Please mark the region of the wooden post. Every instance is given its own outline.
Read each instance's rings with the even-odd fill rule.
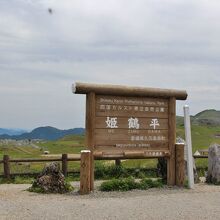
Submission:
[[[62,154],[62,171],[64,176],[67,177],[68,169],[68,155],[66,154]]]
[[[115,165],[118,166],[122,165],[121,164],[121,160],[120,159],[116,159],[115,161]]]
[[[91,151],[90,157],[91,155],[90,162],[91,163],[90,166],[91,169],[90,174],[90,189],[91,191],[94,190],[94,158],[93,153],[95,145],[94,137],[95,137],[94,133],[95,129],[95,94],[94,92],[90,92],[86,97],[86,145]]]
[[[90,182],[91,183],[91,164],[91,151],[89,150],[82,150],[81,153],[81,159],[80,176],[80,195],[89,194],[91,190]]]
[[[169,112],[168,116],[169,120],[169,146],[170,156],[167,161],[167,184],[171,186],[174,186],[176,182],[175,179],[175,152],[176,134],[176,99],[173,97],[171,97],[169,101]]]
[[[184,186],[185,174],[185,169],[184,152],[184,144],[177,144],[175,145],[176,151],[176,185],[180,187],[183,187]]]
[[[3,157],[4,171],[4,176],[6,179],[10,179],[10,160],[9,155],[4,155]]]

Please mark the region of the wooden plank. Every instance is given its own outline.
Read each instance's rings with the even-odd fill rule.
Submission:
[[[38,159],[31,158],[29,159],[11,159],[10,162],[49,162],[58,161],[62,161],[62,158],[52,158]],[[79,161],[81,159],[79,158],[74,159],[76,158],[72,159],[75,161],[75,160]],[[69,159],[68,159],[69,161],[71,160]]]
[[[154,136],[155,135],[159,135],[168,134],[168,129],[163,129],[165,130],[159,129],[154,129],[156,130],[151,129],[147,130],[148,129],[109,129],[97,128],[99,129],[95,129],[95,135],[102,135],[119,134],[136,135],[150,135]],[[168,128],[168,125],[167,126]]]
[[[97,95],[96,98],[96,106],[99,105],[117,105],[133,106],[137,106],[152,107],[150,106],[157,107],[168,107],[168,99],[153,98],[139,97],[132,97],[116,96],[104,95],[106,96],[101,95]]]
[[[89,194],[91,190],[91,185],[90,187],[91,181],[91,176],[90,178],[91,172],[91,166],[90,168],[91,163],[90,158],[91,160],[91,151],[89,150],[83,150],[85,151],[81,151],[81,156],[80,173],[80,195]]]
[[[117,138],[117,140],[120,139],[126,139],[124,138],[131,140],[131,138],[129,137],[136,136],[164,136],[168,137],[168,130],[158,130],[160,129],[155,130],[131,129],[95,129],[95,137],[98,136],[100,136],[100,138],[103,138],[103,136],[112,137],[114,138],[116,136],[120,137],[121,136],[123,138]]]
[[[132,150],[143,149],[147,150],[167,149],[168,151],[168,142],[160,143],[162,142],[157,142],[151,143],[153,142],[145,143],[129,143],[125,141],[121,141],[119,142],[117,141],[109,143],[106,143],[106,141],[98,141],[95,147],[96,151],[97,149],[102,150],[108,150],[108,149],[113,151],[127,150]]]
[[[94,151],[94,154],[95,158],[99,160],[106,159],[110,160],[111,158],[112,160],[119,159],[144,159],[164,157],[169,157],[170,154],[169,151],[165,150],[156,150],[148,151],[150,150],[145,151],[145,150],[140,151],[134,150],[132,151],[128,150],[130,151],[113,152],[115,151]]]
[[[174,98],[170,98],[169,105],[169,144],[170,158],[168,158],[167,165],[167,184],[172,186],[175,185],[175,152],[176,134],[176,99]]]
[[[126,86],[120,85],[114,85],[94,84],[75,82],[77,83],[73,84],[72,89],[73,93],[80,94],[88,94],[92,92],[96,93],[98,95],[118,95],[123,96],[146,97],[167,98],[174,97],[178,100],[186,100],[187,96],[187,92],[183,90],[164,89],[158,88],[137,87]]]
[[[134,111],[134,110],[129,112],[121,111],[113,111],[109,112],[105,111],[101,112],[101,111],[96,112],[96,116],[99,117],[108,117],[106,116],[113,117],[125,117],[129,118],[132,117],[149,118],[160,118],[164,119],[168,118],[168,109],[166,108],[163,110],[165,111],[164,113],[158,112],[150,112],[138,111]]]
[[[193,155],[194,159],[204,159],[208,158],[208,155]]]
[[[175,145],[176,151],[176,185],[180,187],[183,187],[184,186],[185,174],[185,169],[184,152],[184,144],[177,144]]]
[[[87,146],[91,151],[91,155],[90,162],[91,162],[90,169],[91,167],[90,176],[90,183],[91,191],[94,190],[94,161],[93,152],[95,144],[94,136],[95,126],[95,93],[91,92],[92,93],[87,94],[86,101],[86,142]]]
[[[168,129],[168,119],[165,119],[155,118],[158,119],[159,126],[155,126],[155,129],[154,128],[151,122],[152,122],[152,119],[156,119],[151,117],[152,118],[138,118],[139,129],[129,129],[132,130],[146,129],[148,130],[161,130]],[[117,129],[111,129],[113,132],[113,130],[124,129],[128,129],[129,127],[129,121],[128,121],[130,117],[119,117],[115,120],[117,121],[116,127],[117,125]],[[108,129],[108,125],[106,121],[111,120],[111,118],[103,117],[96,117],[95,122],[95,128],[99,128]]]
[[[131,136],[129,137],[125,135],[120,134],[120,135],[115,134],[113,135],[105,135],[107,136],[102,135],[96,136],[97,138],[95,143],[100,146],[101,145],[105,146],[107,142],[107,145],[112,145],[116,147],[120,144],[148,144],[152,145],[156,143],[160,143],[163,145],[164,143],[168,143],[168,135],[152,136],[139,136],[141,135],[135,136]]]

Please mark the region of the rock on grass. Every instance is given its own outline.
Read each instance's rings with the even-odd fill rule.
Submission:
[[[53,163],[46,164],[42,172],[34,181],[32,185],[28,190],[32,192],[43,193],[64,193],[69,192],[73,190],[73,188],[65,179],[65,178],[60,169],[60,164],[56,162],[51,162]]]

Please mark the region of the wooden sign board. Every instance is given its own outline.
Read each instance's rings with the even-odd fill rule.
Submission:
[[[76,83],[73,87],[73,92],[77,94],[86,94],[86,142],[93,155],[91,159],[91,190],[93,189],[94,177],[94,157],[109,158],[117,157],[120,158],[152,158],[167,157],[168,173],[168,185],[175,185],[175,167],[176,121],[176,100],[184,100],[188,97],[186,91],[161,89],[155,88],[131,87],[116,85],[102,85],[83,83]]]
[[[143,150],[152,151],[156,152],[154,156],[163,156],[164,150],[168,151],[168,111],[169,113],[168,104],[168,99],[147,98],[135,97],[109,96],[97,95],[95,99],[95,134],[94,141],[95,143],[94,150],[102,151],[104,153],[102,154],[109,153],[115,154],[130,151],[139,151],[143,152]],[[158,152],[154,151],[158,150]]]

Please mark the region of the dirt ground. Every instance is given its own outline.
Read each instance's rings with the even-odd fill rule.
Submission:
[[[145,191],[138,191],[105,193],[97,190],[89,195],[81,196],[75,191],[75,192],[63,195],[52,194],[48,195],[32,193],[25,191],[30,185],[2,184],[4,185],[0,185],[0,219],[9,219],[7,220],[20,219],[24,220],[35,219],[37,220],[42,219],[84,219],[88,220],[111,219],[119,219],[123,220],[132,219],[178,220],[184,219],[189,220],[206,219],[215,220],[220,219],[220,186],[214,186],[202,184],[198,184],[194,190],[182,189],[174,188],[156,189]],[[76,182],[75,181],[76,190],[80,183]],[[96,181],[96,187],[101,183],[97,182]]]

